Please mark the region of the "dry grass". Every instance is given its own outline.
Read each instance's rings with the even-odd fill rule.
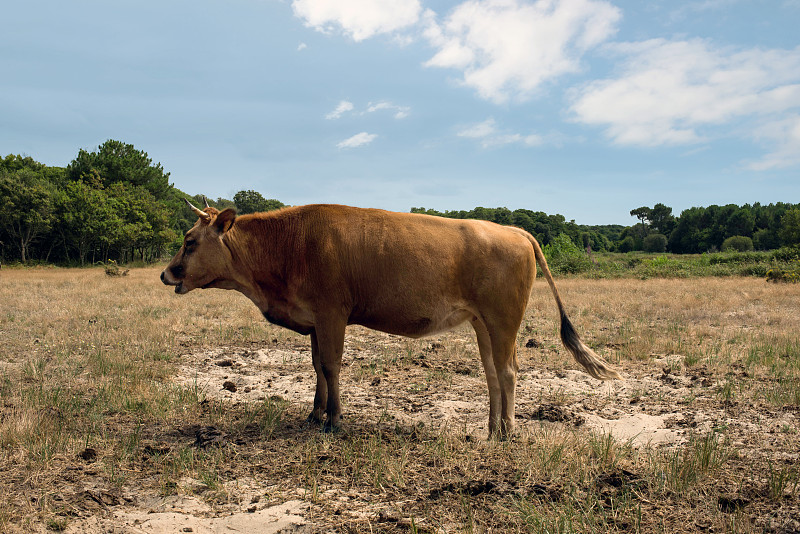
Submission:
[[[777,285],[750,278],[615,280],[558,279],[560,290],[583,340],[632,378],[652,377],[684,384],[685,395],[677,402],[648,387],[626,397],[559,389],[520,402],[604,414],[610,409],[686,414],[686,420],[704,413],[712,424],[688,433],[686,441],[667,447],[642,447],[565,422],[525,421],[516,440],[505,442],[488,441],[463,419],[418,424],[383,411],[346,405],[345,432],[329,436],[302,424],[308,405],[272,394],[255,401],[229,401],[208,394],[201,386],[175,381],[182,357],[226,347],[231,352],[269,347],[287,350],[308,347],[305,339],[265,323],[253,305],[238,293],[200,290],[179,298],[158,282],[158,268],[133,269],[127,277],[107,277],[101,269],[3,269],[0,276],[0,466],[0,531],[65,530],[91,516],[110,516],[117,510],[140,505],[144,498],[193,493],[222,513],[246,498],[230,485],[237,481],[259,495],[258,506],[300,496],[312,504],[307,519],[321,531],[572,532],[620,531],[655,532],[735,531],[740,532],[790,532],[800,509],[798,441],[800,409],[800,285]],[[354,388],[377,388],[376,398],[430,399],[461,384],[476,386],[470,399],[483,415],[488,408],[477,351],[466,328],[433,340],[409,341],[353,328],[347,347],[352,357],[344,379]],[[531,383],[541,372],[556,376],[575,367],[558,341],[555,307],[546,284],[537,282],[520,337],[521,383]],[[193,446],[199,428],[212,426],[224,434],[218,446]],[[286,362],[286,370],[312,375],[310,361]],[[533,338],[537,348],[524,347]]]

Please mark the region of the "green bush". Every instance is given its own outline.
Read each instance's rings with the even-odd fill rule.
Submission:
[[[795,260],[785,267],[773,267],[772,269],[768,270],[766,274],[768,282],[787,282],[796,283],[800,282],[800,260]]]
[[[687,276],[685,265],[681,260],[664,255],[661,255],[641,262],[640,272],[640,276],[645,277],[659,277],[664,278],[679,277],[683,277]]]
[[[769,260],[768,259],[768,255],[763,252],[757,252],[753,251],[745,252],[738,252],[731,251],[727,252],[723,252],[713,253],[706,255],[708,259],[707,261],[709,265],[726,264],[734,264],[755,263]]]
[[[762,263],[756,264],[744,264],[738,269],[737,274],[741,276],[746,276],[765,277],[770,270],[767,265]]]
[[[632,236],[628,236],[618,243],[617,247],[617,251],[620,252],[625,253],[633,251],[635,248],[635,240]]]
[[[721,246],[721,252],[727,252],[732,251],[745,252],[754,250],[753,242],[750,237],[742,236],[732,236],[724,240]]]
[[[787,262],[795,260],[800,260],[800,245],[796,245],[792,246],[788,246],[775,250],[771,254],[771,260],[779,262]]]
[[[589,270],[593,267],[592,261],[586,253],[576,246],[567,234],[561,233],[542,249],[545,255],[549,266],[552,271],[556,273],[564,273],[575,274],[585,272]]]
[[[653,233],[646,236],[643,241],[643,248],[645,252],[656,253],[664,253],[666,250],[667,242],[667,238],[665,235],[658,233]]]
[[[800,266],[800,255],[794,263],[774,259],[772,252],[734,252],[706,254],[653,254],[641,252],[621,253],[600,253],[591,255],[592,268],[582,274],[594,278],[618,278],[622,277],[641,278],[666,278],[752,276],[762,278],[766,277],[768,271],[773,270],[772,277],[776,281],[790,279],[780,273],[792,272],[792,265]],[[576,272],[565,269],[561,272]],[[794,268],[800,273],[800,267]]]

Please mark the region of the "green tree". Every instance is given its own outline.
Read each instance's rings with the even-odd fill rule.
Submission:
[[[105,251],[104,258],[109,256],[108,252],[113,251],[113,256],[122,261],[126,261],[137,256],[144,261],[151,261],[158,258],[165,250],[168,243],[176,239],[177,235],[170,226],[168,207],[157,201],[145,188],[123,183],[116,183],[106,190],[111,205],[121,224],[116,230],[115,238],[107,241],[101,236]]]
[[[283,203],[275,199],[266,199],[258,192],[251,190],[244,190],[238,192],[234,195],[233,200],[239,213],[244,214],[270,211],[284,207]]]
[[[20,261],[25,262],[31,258],[30,249],[33,243],[50,229],[53,219],[53,191],[49,183],[40,176],[42,175],[30,166],[21,166],[10,172],[4,166],[0,171],[0,211],[3,215],[2,228],[9,240],[18,249]]]
[[[98,187],[108,188],[113,183],[122,182],[145,188],[158,200],[166,199],[170,192],[169,173],[164,171],[160,163],[154,165],[146,152],[136,149],[133,145],[114,140],[108,140],[99,146],[97,152],[88,152],[81,149],[76,158],[67,166],[67,177],[73,181],[82,180],[86,183]]]
[[[236,205],[234,201],[220,197],[215,201],[210,201],[210,204],[221,211],[228,208],[236,209]],[[281,202],[281,208],[283,205]],[[280,202],[276,200],[275,202]]]
[[[702,207],[693,207],[682,211],[675,228],[669,237],[668,247],[671,252],[678,253],[698,253],[705,252],[710,249],[709,236],[707,230],[709,223],[706,216],[707,209]]]
[[[672,213],[672,208],[658,202],[650,211],[647,218],[652,229],[653,229],[657,232],[666,236],[672,231],[675,225],[675,219]]]
[[[492,221],[504,225],[511,225],[513,220],[513,215],[511,211],[507,208],[504,207],[495,209],[493,214]]]
[[[800,243],[800,208],[794,208],[785,212],[781,218],[781,227],[779,233],[781,239],[784,245],[794,245]]]
[[[780,247],[780,239],[778,233],[768,228],[762,228],[753,233],[752,241],[755,249],[760,250],[768,250],[775,249]]]
[[[0,160],[0,171],[5,171],[9,173],[12,173],[26,169],[38,172],[44,169],[45,165],[34,160],[29,156],[25,156],[10,154]]]
[[[755,217],[747,207],[734,210],[728,217],[725,223],[726,229],[726,233],[728,237],[735,236],[752,236],[755,223]]]
[[[643,206],[630,211],[630,215],[635,217],[640,220],[639,232],[639,238],[643,238],[648,232],[648,226],[647,222],[649,221],[651,214],[651,208]]]
[[[81,265],[85,265],[91,252],[91,262],[96,261],[98,252],[102,253],[103,247],[107,250],[111,243],[118,240],[123,223],[113,204],[104,190],[94,188],[80,180],[67,184],[56,204],[59,230],[65,249],[65,255],[68,262],[73,253]]]
[[[648,230],[644,223],[638,223],[634,225],[623,229],[619,236],[620,242],[626,241],[630,236],[632,244],[630,250],[643,250],[643,239],[641,236],[647,234]]]

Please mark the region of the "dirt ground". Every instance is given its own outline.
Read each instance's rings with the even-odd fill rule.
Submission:
[[[780,410],[763,405],[729,406],[719,403],[715,393],[726,378],[711,376],[701,368],[689,373],[674,372],[677,362],[668,357],[623,365],[625,381],[602,383],[577,370],[543,369],[527,365],[523,354],[517,393],[517,420],[521,434],[548,426],[575,429],[588,433],[610,433],[619,441],[638,447],[668,448],[683,444],[690,437],[724,426],[740,456],[798,464],[800,449],[776,438],[787,428],[800,429],[799,413],[795,406]],[[347,363],[342,378],[346,425],[354,420],[391,420],[405,428],[456,426],[476,440],[486,439],[488,398],[479,359],[450,361],[438,355],[446,344],[471,344],[469,332],[460,332],[427,342],[408,364],[385,373],[362,373],[362,364],[369,365],[388,351],[407,352],[407,340],[355,328],[350,330],[344,359]],[[187,478],[179,484],[197,495],[177,495],[164,498],[150,494],[130,495],[114,507],[103,504],[103,514],[71,522],[65,532],[108,533],[239,532],[266,533],[299,533],[329,531],[315,521],[307,489],[259,504],[258,495],[271,495],[272,484],[248,476],[224,484],[226,492],[237,496],[224,506],[209,504],[203,500],[204,483]],[[313,403],[314,380],[309,348],[297,343],[293,345],[258,347],[224,347],[184,355],[176,383],[200,389],[204,398],[232,405],[261,402],[270,398],[281,398],[305,413]],[[325,500],[347,503],[341,514],[350,519],[381,518],[387,503],[354,496],[348,488],[328,488],[324,495]],[[760,524],[764,531],[800,532],[800,509],[795,498],[792,510],[787,509],[774,524]],[[197,441],[196,429],[186,429],[184,439]],[[695,396],[691,409],[685,406],[688,396]],[[697,531],[709,530],[700,522]]]
[[[315,382],[308,340],[269,326],[267,338],[251,333],[252,306],[239,297],[244,326],[214,337],[232,312],[219,313],[220,305],[202,307],[202,295],[187,303],[186,317],[211,315],[210,327],[176,324],[178,352],[154,386],[183,394],[167,420],[129,403],[104,411],[95,440],[123,451],[71,443],[46,461],[47,472],[9,467],[0,484],[0,497],[15,510],[29,510],[30,521],[13,514],[5,526],[12,532],[133,533],[490,532],[524,531],[533,532],[739,532],[800,533],[800,418],[796,369],[800,349],[796,337],[798,290],[780,290],[757,282],[617,282],[561,280],[581,334],[620,370],[625,380],[603,383],[578,370],[559,343],[549,293],[535,294],[519,336],[516,437],[506,443],[487,439],[488,393],[472,330],[464,328],[433,338],[410,340],[355,327],[348,328],[342,373],[343,431],[330,435],[304,421],[312,406]],[[146,308],[140,328],[159,328],[172,316],[167,306]],[[13,386],[5,386],[3,425],[14,419]],[[789,400],[771,400],[760,388],[781,386],[794,394]],[[22,378],[34,390],[37,369],[25,367]],[[81,382],[82,398],[100,398],[97,394]],[[4,377],[17,364],[0,360]],[[594,303],[589,310],[579,305],[581,293]],[[726,291],[738,296],[711,302]],[[122,356],[133,350],[120,341]],[[133,313],[120,309],[121,322]],[[673,317],[668,302],[678,300]]]

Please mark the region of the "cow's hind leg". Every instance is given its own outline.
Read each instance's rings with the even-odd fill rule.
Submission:
[[[500,427],[502,404],[501,390],[492,356],[492,345],[489,333],[485,326],[479,319],[475,318],[471,323],[476,333],[477,341],[482,362],[486,377],[489,395],[490,404],[489,409],[489,437],[498,435],[500,431]]]
[[[515,426],[515,395],[517,375],[518,368],[516,356],[516,341],[515,339],[510,343],[503,343],[493,344],[493,357],[498,376],[498,381],[500,385],[502,402],[500,436],[505,438],[513,434]]]
[[[491,352],[500,392],[500,422],[498,430],[499,437],[506,438],[512,435],[515,427],[515,392],[518,367],[516,353],[516,329],[488,325],[487,329],[491,340]]]
[[[316,385],[313,409],[307,419],[309,423],[321,424],[324,420],[324,415],[327,407],[328,391],[327,382],[324,375],[316,331],[312,331],[310,335],[311,340],[312,360],[316,376]]]
[[[327,391],[327,398],[324,409],[327,416],[324,427],[326,431],[339,430],[341,423],[341,409],[339,380],[342,358],[346,321],[336,318],[318,322],[315,332],[319,356],[318,360]],[[318,393],[321,393],[318,378]],[[315,409],[318,407],[315,399]]]

